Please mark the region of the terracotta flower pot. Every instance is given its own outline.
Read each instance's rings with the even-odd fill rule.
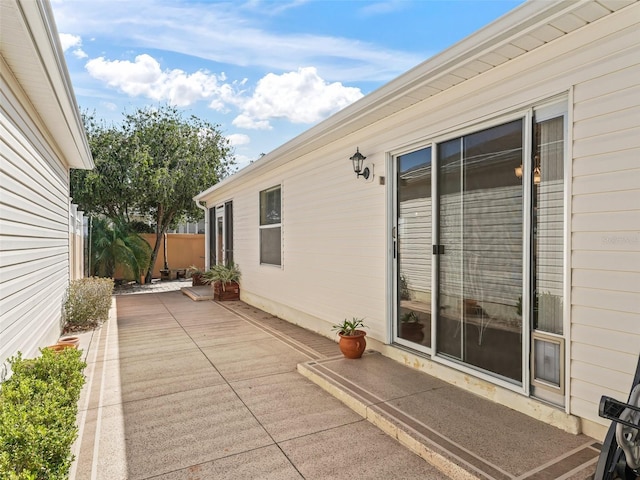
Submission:
[[[425,326],[421,323],[415,322],[408,322],[406,323],[401,323],[400,328],[400,337],[407,340],[411,341],[415,343],[421,343],[424,338],[423,327]]]
[[[340,350],[346,358],[352,359],[356,359],[361,357],[366,347],[366,332],[361,330],[355,330],[354,335],[344,335],[341,333],[338,334],[340,338],[339,343]]]
[[[77,348],[76,346],[70,343],[57,343],[57,344],[45,347],[45,348],[54,352],[55,353],[59,353],[63,351],[64,349],[69,348]]]
[[[219,301],[226,301],[239,300],[240,296],[240,285],[236,282],[229,282],[224,285],[219,281],[213,283],[214,300]]]
[[[79,347],[80,342],[80,338],[77,336],[64,336],[59,339],[57,343],[60,344],[62,343],[67,344],[69,343],[75,345],[76,348]]]

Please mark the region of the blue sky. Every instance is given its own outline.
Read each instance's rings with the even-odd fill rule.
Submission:
[[[212,1],[208,0],[51,0],[69,71],[79,106],[84,110],[95,111],[99,118],[120,123],[123,115],[143,106],[169,103],[216,125],[232,142],[239,168],[284,143],[334,113],[491,22],[521,4],[524,0],[349,0]]]

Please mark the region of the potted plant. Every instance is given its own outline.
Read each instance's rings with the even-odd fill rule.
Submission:
[[[346,358],[356,359],[361,357],[366,347],[366,332],[361,328],[366,328],[361,318],[353,317],[352,321],[346,319],[341,323],[333,326],[332,330],[337,331],[340,338],[339,343],[340,350]]]
[[[400,319],[400,337],[415,343],[421,343],[424,338],[424,334],[423,330],[424,324],[420,322],[419,316],[415,311],[410,311],[403,314]]]
[[[239,268],[234,262],[226,265],[216,265],[209,270],[203,273],[202,277],[205,282],[212,285],[214,293],[214,300],[220,301],[231,300],[239,300],[240,296],[240,289],[239,282],[241,275]]]
[[[187,270],[188,274],[191,276],[192,282],[192,286],[200,286],[207,285],[203,278],[204,271],[195,265],[191,265]]]

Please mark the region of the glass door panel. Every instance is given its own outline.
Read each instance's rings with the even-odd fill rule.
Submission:
[[[396,326],[397,338],[427,347],[431,347],[431,308],[432,234],[431,167],[431,147],[397,157],[397,218],[396,227],[397,277],[397,301]]]
[[[216,224],[216,264],[220,265],[224,265],[226,262],[225,256],[224,239],[224,207],[217,207]]]
[[[462,230],[463,196],[462,139],[458,138],[438,145],[438,189],[439,193],[438,244],[443,246],[438,257],[438,320],[436,326],[437,346],[438,352],[454,359],[463,360],[463,349],[465,329],[463,327],[463,319],[460,306],[463,301],[463,234]]]
[[[523,120],[518,120],[438,144],[438,246],[438,319],[436,327],[438,353],[518,382],[522,382],[522,320],[518,310],[523,288],[523,186],[513,172],[523,161]]]
[[[534,167],[532,179],[532,278],[533,294],[531,298],[532,338],[531,392],[535,396],[559,405],[565,404],[564,380],[564,360],[563,317],[564,273],[563,265],[564,249],[564,197],[564,116],[537,121],[534,125]]]

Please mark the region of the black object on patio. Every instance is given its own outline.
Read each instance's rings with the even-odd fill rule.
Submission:
[[[640,358],[639,358],[627,404],[607,396],[602,396],[599,408],[599,416],[612,420],[603,444],[593,480],[627,480],[640,478]]]

